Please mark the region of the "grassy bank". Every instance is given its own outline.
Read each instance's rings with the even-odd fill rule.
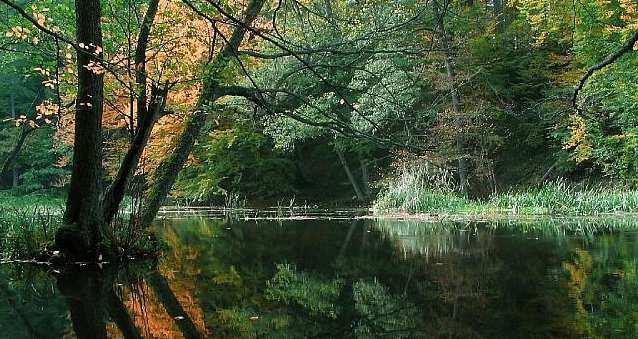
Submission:
[[[47,194],[16,195],[8,191],[1,191],[0,196],[0,261],[19,259],[33,259],[51,247],[55,232],[61,223],[64,201],[63,197]]]
[[[64,205],[64,199],[61,195],[43,194],[36,194],[22,195],[14,194],[9,191],[0,191],[0,208],[7,209],[26,209],[33,208],[62,209]]]
[[[54,253],[54,240],[56,232],[63,224],[64,198],[59,196],[49,195],[13,195],[7,192],[0,192],[0,263],[15,260],[49,260]],[[114,257],[118,260],[130,257],[142,257],[156,254],[161,249],[161,245],[150,231],[131,221],[127,213],[122,212],[109,224],[104,226],[103,235],[105,248],[111,250]]]
[[[549,215],[592,216],[604,214],[619,214],[638,213],[638,190],[624,190],[601,187],[579,187],[571,186],[563,182],[552,183],[542,186],[494,194],[486,200],[474,200],[466,198],[449,189],[425,184],[419,177],[424,173],[405,173],[397,180],[387,185],[385,190],[380,193],[373,207],[376,214],[383,215],[399,213],[454,214],[468,214],[485,216],[494,215]]]

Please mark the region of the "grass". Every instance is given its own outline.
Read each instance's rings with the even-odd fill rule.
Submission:
[[[469,214],[482,216],[499,215],[512,215],[516,216],[535,215],[543,215],[554,216],[558,215],[585,216],[593,216],[607,214],[627,214],[638,213],[638,190],[629,190],[600,187],[576,187],[560,181],[536,187],[530,187],[525,189],[494,194],[487,199],[482,201],[469,199],[458,194],[447,185],[441,185],[433,184],[428,171],[416,168],[402,170],[395,179],[387,183],[375,202],[373,208],[376,214],[383,215],[398,213],[455,214]]]
[[[57,231],[63,224],[64,198],[47,195],[31,195],[23,196],[13,195],[5,191],[0,193],[0,262],[19,260],[49,260],[53,252],[55,235]],[[114,218],[113,222],[104,229],[104,246],[112,250],[117,259],[121,259],[132,256],[139,257],[154,255],[160,250],[162,245],[150,231],[134,222],[129,213],[121,212]],[[132,206],[128,209],[135,213],[134,203],[130,199],[125,203]]]
[[[21,209],[6,207],[0,207],[0,261],[23,259],[33,259],[39,257],[48,251],[52,246],[55,233],[62,222],[62,216],[61,214],[46,207],[25,208]]]
[[[9,191],[0,191],[0,261],[38,258],[48,251],[52,246],[55,232],[62,223],[62,213],[64,205],[64,199],[59,196],[44,194],[16,195]]]
[[[0,191],[0,208],[9,209],[30,209],[38,207],[42,208],[46,208],[51,210],[56,209],[62,209],[64,205],[64,198],[60,196],[48,194],[40,194],[16,195],[9,191]]]

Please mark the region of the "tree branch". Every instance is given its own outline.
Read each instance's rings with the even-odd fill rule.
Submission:
[[[627,52],[632,51],[633,47],[638,40],[638,31],[635,31],[631,36],[621,47],[621,48],[610,54],[601,62],[597,64],[590,67],[587,71],[580,79],[577,85],[574,90],[571,100],[572,106],[578,110],[577,101],[578,95],[590,77],[596,72],[615,62]]]

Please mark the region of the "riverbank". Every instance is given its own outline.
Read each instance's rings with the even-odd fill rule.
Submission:
[[[0,191],[0,208],[11,209],[26,209],[37,208],[62,209],[64,206],[64,197],[61,195],[47,193],[41,194],[33,194],[23,195],[15,194],[9,191]]]
[[[473,200],[450,191],[431,189],[416,185],[409,187],[402,185],[389,186],[386,190],[382,191],[373,205],[374,214],[378,216],[411,216],[411,218],[430,218],[434,215],[466,215],[475,218],[490,218],[506,216],[510,217],[527,216],[576,216],[623,215],[638,214],[638,190],[630,190],[612,189],[601,187],[578,187],[570,186],[562,182],[558,182],[538,187],[533,187],[520,190],[494,194],[485,200]]]

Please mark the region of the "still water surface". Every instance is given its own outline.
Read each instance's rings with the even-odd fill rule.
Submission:
[[[414,221],[351,219],[341,212],[331,219],[317,215],[297,220],[235,219],[212,217],[206,213],[178,214],[157,222],[156,230],[169,246],[158,262],[137,263],[124,268],[86,267],[56,271],[21,265],[0,265],[0,338],[72,338],[76,337],[153,338],[382,338],[638,338],[638,233],[617,230],[593,233],[586,230],[590,221],[582,220],[570,223],[570,232],[561,231],[563,221],[536,223],[430,223]]]

